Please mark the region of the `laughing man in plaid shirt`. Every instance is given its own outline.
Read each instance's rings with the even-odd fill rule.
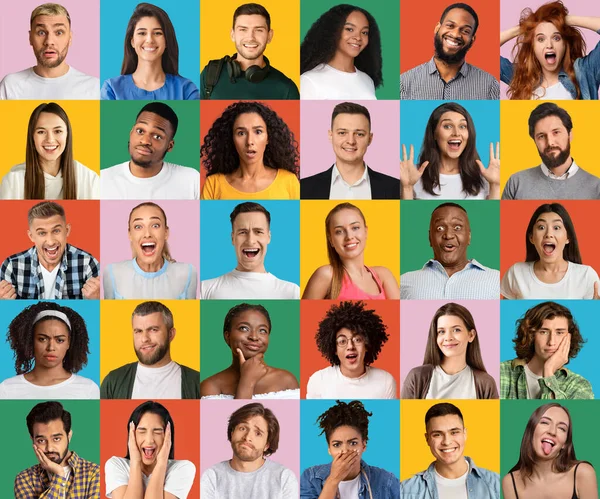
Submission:
[[[27,417],[27,425],[33,444],[33,449],[38,460],[38,464],[26,469],[18,474],[15,480],[14,495],[15,499],[100,499],[100,473],[98,464],[84,460],[68,448],[72,436],[71,425],[71,414],[58,402],[51,401],[38,404],[33,408]]]
[[[100,282],[99,277],[99,263],[92,255],[66,243],[71,227],[66,221],[64,209],[58,203],[46,201],[33,206],[28,213],[29,230],[28,235],[35,246],[27,250],[13,255],[5,260],[0,268],[0,299],[99,299]]]

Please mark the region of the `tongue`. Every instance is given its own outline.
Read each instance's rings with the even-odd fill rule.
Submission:
[[[545,59],[551,64],[554,64],[556,61],[556,56],[549,56]]]
[[[550,443],[546,442],[542,442],[542,448],[545,455],[549,455],[551,452],[553,447]]]

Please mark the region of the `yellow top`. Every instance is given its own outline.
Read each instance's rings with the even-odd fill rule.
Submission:
[[[278,169],[276,178],[267,188],[261,191],[253,192],[246,192],[240,191],[231,186],[226,179],[225,175],[220,173],[214,174],[207,177],[201,192],[201,199],[247,200],[252,199],[300,199],[300,186],[299,181],[295,174],[287,170],[282,169]]]

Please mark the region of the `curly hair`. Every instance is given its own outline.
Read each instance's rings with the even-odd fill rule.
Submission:
[[[265,149],[263,162],[266,166],[277,169],[287,170],[297,175],[299,171],[299,158],[298,145],[293,133],[282,119],[268,106],[259,102],[236,102],[227,107],[221,116],[215,120],[212,126],[206,135],[200,151],[202,162],[207,172],[207,176],[218,173],[227,174],[235,172],[240,167],[240,159],[233,140],[233,128],[235,120],[239,115],[247,113],[256,113],[263,119],[266,125],[268,137],[268,143]]]
[[[24,374],[30,372],[34,366],[34,336],[35,324],[48,320],[57,320],[63,322],[59,317],[47,316],[34,323],[36,317],[41,311],[52,310],[64,313],[72,326],[65,325],[69,331],[69,348],[63,361],[63,367],[67,372],[75,373],[79,371],[87,364],[89,351],[89,337],[84,319],[76,312],[70,308],[62,306],[52,302],[39,302],[24,309],[10,323],[7,335],[7,340],[14,353],[16,374]]]
[[[543,76],[541,64],[537,59],[534,52],[535,34],[535,28],[542,22],[548,22],[554,24],[565,42],[565,51],[561,65],[576,88],[577,98],[581,98],[581,91],[575,75],[574,64],[576,59],[583,57],[586,51],[586,45],[582,35],[578,28],[567,25],[566,20],[568,9],[559,0],[542,5],[534,12],[528,8],[522,11],[519,23],[519,34],[513,50],[514,74],[508,88],[507,93],[511,99],[527,100],[531,98],[535,89],[539,86]]]
[[[378,25],[374,17],[367,11],[359,7],[347,4],[341,4],[333,7],[318,18],[312,25],[306,34],[300,48],[301,56],[301,74],[311,70],[321,64],[327,64],[332,60],[337,50],[338,45],[346,19],[353,12],[357,11],[363,13],[367,19],[369,24],[368,44],[354,60],[355,67],[369,75],[377,88],[383,84],[381,37]]]
[[[568,321],[568,331],[571,335],[570,351],[568,355],[569,359],[575,358],[585,342],[575,321],[569,309],[555,302],[543,302],[527,310],[524,316],[516,321],[517,328],[516,332],[516,336],[513,340],[517,357],[528,362],[532,359],[535,353],[535,333],[542,327],[544,320],[551,320],[557,317],[565,317]]]
[[[384,344],[389,338],[386,326],[380,316],[376,314],[374,310],[365,310],[365,303],[361,301],[343,301],[339,305],[333,304],[327,312],[326,316],[319,324],[319,328],[315,336],[318,349],[331,365],[340,365],[340,360],[337,354],[336,334],[343,328],[347,328],[355,334],[363,336],[365,340],[366,350],[364,362],[366,366],[372,364],[377,358]]]
[[[317,423],[322,430],[320,436],[324,433],[328,442],[333,431],[341,426],[349,426],[354,428],[360,433],[365,444],[368,440],[368,431],[369,419],[372,415],[372,412],[368,412],[361,401],[355,400],[347,403],[337,400],[335,405],[331,407],[317,418]]]

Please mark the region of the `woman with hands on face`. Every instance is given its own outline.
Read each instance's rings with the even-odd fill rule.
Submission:
[[[463,106],[453,102],[448,102],[437,107],[430,116],[427,124],[419,158],[419,166],[414,165],[414,149],[411,145],[407,156],[406,146],[402,145],[402,159],[400,163],[401,199],[500,199],[500,143],[490,144],[490,161],[487,169],[482,163],[476,148],[476,130],[471,116]]]
[[[223,331],[225,341],[231,350],[232,362],[228,368],[204,380],[200,386],[201,399],[299,399],[299,384],[292,372],[266,365],[264,356],[268,348],[272,326],[268,311],[263,306],[242,303],[230,309],[225,317]]]
[[[174,452],[175,430],[173,421],[167,409],[158,402],[148,401],[138,406],[130,416],[128,424],[128,446],[126,458],[114,456],[107,461],[105,466],[106,496],[114,499],[186,499],[193,484],[196,468],[192,462],[185,460],[174,460]]]

